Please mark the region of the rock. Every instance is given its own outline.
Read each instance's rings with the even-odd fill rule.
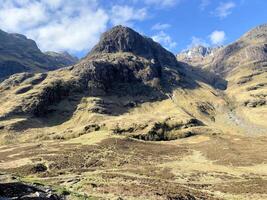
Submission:
[[[143,36],[136,32],[130,28],[121,26],[116,26],[109,31],[108,31],[102,35],[100,41],[91,51],[88,56],[92,57],[101,53],[109,53],[126,52],[130,52],[135,55],[140,56],[152,61],[156,64],[163,66],[167,65],[168,66],[176,66],[178,64],[174,55],[163,48],[159,44],[155,42],[151,39]]]
[[[192,118],[184,122],[180,121],[181,122],[174,120],[176,119],[167,119],[161,122],[154,123],[146,132],[147,133],[137,134],[133,134],[132,137],[134,138],[143,140],[148,141],[164,141],[175,140],[175,139],[188,137],[196,135],[197,134],[189,130],[185,130],[192,127],[205,126],[202,122],[197,119]]]
[[[253,108],[263,106],[267,104],[267,101],[264,99],[255,99],[253,100],[248,100],[244,102],[244,106],[248,107],[252,107]]]
[[[10,87],[14,87],[19,85],[25,81],[26,80],[34,76],[34,74],[30,73],[18,73],[20,74],[15,74],[11,76],[6,80],[1,83],[1,88],[2,90],[6,90],[10,88]]]
[[[214,106],[210,103],[208,102],[198,102],[197,105],[198,110],[202,113],[208,115],[214,114],[215,110]]]
[[[137,101],[153,99],[153,101],[160,100],[167,98],[164,93],[170,92],[173,88],[178,86],[182,80],[179,70],[179,65],[174,55],[166,50],[153,40],[143,36],[129,28],[121,26],[117,26],[104,33],[100,41],[87,56],[80,62],[71,68],[67,68],[46,74],[33,75],[29,73],[25,73],[13,76],[3,82],[0,87],[7,90],[12,90],[12,87],[16,87],[15,95],[23,94],[21,101],[16,102],[16,106],[4,117],[15,115],[27,115],[41,117],[56,111],[56,104],[73,96],[88,96],[95,97],[112,96],[123,97],[127,96],[132,97],[138,97]],[[119,106],[123,107],[123,105],[110,105],[103,103],[89,108],[89,111],[101,114],[110,114],[110,107],[115,106]],[[66,78],[62,78],[62,74],[67,74]],[[134,106],[132,103],[125,106]],[[28,91],[34,90],[33,93]]]
[[[246,64],[246,63],[264,61],[266,60],[267,53],[266,49],[267,35],[267,24],[256,27],[242,36],[239,40],[223,48],[216,53],[216,55],[209,65],[209,69],[221,75],[228,76],[239,67]]]
[[[84,131],[88,133],[90,132],[99,131],[100,130],[100,126],[96,124],[92,124],[88,125],[84,127]]]
[[[41,173],[47,171],[47,167],[43,164],[41,163],[39,163],[35,165],[31,168],[32,173]]]
[[[137,106],[137,103],[133,101],[132,101],[125,103],[124,106],[125,107],[133,108]],[[152,98],[151,101],[152,99],[152,101],[156,99]]]
[[[250,87],[249,88],[248,86],[247,91],[250,91],[257,90],[264,87],[265,86],[267,86],[267,83],[260,83],[254,86]]]
[[[44,186],[40,185],[36,185],[32,184],[32,185],[24,183],[18,182],[3,182],[5,183],[0,183],[0,199],[4,200],[17,199],[33,199],[52,200],[61,200],[65,199],[64,196],[65,195],[59,196],[58,195],[53,193],[51,189],[49,191],[44,188]]]
[[[252,76],[244,76],[246,77],[241,77],[239,81],[238,80],[237,84],[240,85],[250,82],[252,80]]]
[[[27,92],[33,88],[31,85],[29,85],[19,88],[16,92],[15,90],[15,94],[22,94]]]

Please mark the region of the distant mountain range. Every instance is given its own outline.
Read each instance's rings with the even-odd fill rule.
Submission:
[[[26,38],[24,35],[7,33],[1,30],[0,31],[0,80],[9,76],[16,73],[25,72],[43,72],[57,69],[63,67],[75,64],[79,60],[72,56],[67,53],[61,53],[49,52],[45,53],[41,52],[34,41]]]

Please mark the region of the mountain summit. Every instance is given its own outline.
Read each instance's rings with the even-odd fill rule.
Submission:
[[[101,37],[100,41],[92,50],[89,54],[89,57],[101,53],[108,53],[129,52],[134,54],[134,55],[143,57],[149,60],[153,59],[153,62],[157,63],[163,66],[164,65],[173,66],[178,65],[174,55],[165,49],[159,44],[155,42],[150,38],[141,35],[135,31],[130,28],[119,25],[104,33]]]
[[[205,60],[208,58],[212,59],[215,54],[218,50],[222,48],[222,46],[214,47],[207,47],[202,45],[198,45],[186,50],[185,50],[178,54],[177,57],[178,61],[179,61],[191,64],[192,65],[196,65],[204,60]]]
[[[103,34],[99,42],[87,56],[87,57],[77,64],[73,70],[74,73],[93,84],[89,84],[90,90],[92,94],[107,93],[112,91],[112,93],[125,92],[128,94],[135,93],[139,90],[144,92],[150,90],[143,90],[141,85],[157,90],[164,87],[168,88],[179,81],[180,75],[178,71],[179,65],[174,55],[165,49],[159,44],[155,42],[150,38],[141,35],[130,28],[122,26],[116,26]],[[166,82],[172,82],[172,84],[166,84]],[[132,87],[137,84],[139,87]],[[123,85],[123,89],[117,87],[121,87]],[[128,89],[132,91],[131,93]]]
[[[116,97],[128,96],[128,100],[132,98],[142,102],[154,99],[159,99],[166,98],[166,93],[171,92],[172,88],[177,87],[181,82],[181,74],[179,71],[179,65],[174,55],[166,50],[160,45],[149,38],[142,36],[128,27],[116,26],[102,35],[101,40],[86,57],[77,64],[72,67],[67,68],[41,75],[20,74],[11,77],[1,84],[2,91],[8,91],[10,85],[15,86],[10,89],[21,88],[16,92],[22,95],[15,96],[21,99],[16,104],[17,106],[11,109],[8,113],[26,114],[41,115],[48,112],[49,106],[54,105],[71,96],[76,95],[100,97],[109,96],[118,96]]]
[[[256,29],[232,44],[220,49],[212,56],[211,51],[202,46],[186,54],[201,58],[200,62],[194,64],[178,62],[173,54],[166,50],[157,43],[127,27],[117,26],[102,35],[101,40],[85,58],[75,65],[44,73],[22,73],[14,75],[0,83],[0,144],[6,144],[0,147],[0,180],[12,180],[11,184],[0,184],[0,197],[28,199],[59,199],[52,195],[54,191],[64,199],[63,194],[67,194],[67,199],[134,199],[169,200],[182,199],[186,200],[253,199],[264,199],[266,195],[267,141],[266,137],[267,129],[266,119],[267,113],[267,81],[266,38],[264,26]],[[21,190],[21,184],[16,183],[13,174],[19,177],[17,181],[25,181]],[[55,190],[36,183],[55,186]],[[19,191],[15,197],[12,191]]]

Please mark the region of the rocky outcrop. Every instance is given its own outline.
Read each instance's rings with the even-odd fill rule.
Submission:
[[[59,195],[51,188],[50,187],[39,184],[30,184],[24,183],[20,181],[15,177],[5,174],[0,174],[0,200],[7,200],[16,199],[29,200],[33,199],[38,200],[61,200],[65,199],[64,193]]]
[[[127,94],[130,95],[142,95],[149,94],[153,91],[159,91],[163,86],[165,81],[176,83],[176,85],[180,78],[178,72],[170,74],[163,67],[143,58],[130,54],[113,54],[114,58],[110,60],[109,55],[102,55],[101,59],[94,59],[93,61],[89,60],[85,62],[78,64],[73,70],[73,74],[78,78],[78,82],[82,83],[87,88],[89,93],[94,96],[104,95],[114,93],[112,94],[123,95]]]
[[[117,96],[122,97],[126,96],[133,97],[137,97],[143,102],[151,99],[156,100],[167,98],[166,93],[170,93],[172,89],[179,86],[182,78],[180,71],[179,65],[174,55],[166,50],[151,39],[142,36],[128,27],[116,26],[109,31],[104,33],[100,41],[86,57],[74,66],[47,73],[43,80],[35,75],[28,73],[13,76],[3,82],[0,86],[3,90],[13,89],[18,87],[14,93],[21,96],[22,99],[12,111],[13,114],[29,114],[39,116],[50,112],[49,106],[54,105],[65,99],[78,93],[83,96]],[[28,82],[30,78],[36,80],[41,79],[37,85]],[[9,87],[6,85],[14,85],[15,87]]]
[[[89,54],[88,57],[92,57],[95,55],[103,53],[109,53],[128,52],[132,53],[137,56],[145,58],[158,65],[163,66],[177,66],[177,62],[174,55],[165,49],[161,47],[161,45],[155,42],[150,38],[143,36],[131,29],[127,27],[120,26],[116,26],[109,31],[103,34],[101,38],[99,43],[95,46]]]
[[[188,119],[184,120],[178,120],[178,119],[174,117],[170,117],[163,120],[156,121],[152,123],[151,121],[149,124],[143,123],[145,124],[138,124],[134,123],[129,125],[130,126],[122,126],[121,128],[120,124],[117,124],[112,128],[111,129],[114,134],[117,134],[122,135],[127,134],[134,138],[146,141],[166,141],[175,140],[180,138],[184,138],[196,135],[200,134],[199,133],[198,129],[201,128],[205,127],[205,124],[199,120],[195,118]]]
[[[155,42],[151,39],[141,35],[128,27],[116,26],[102,35],[100,41],[92,50],[87,57],[74,67],[73,71],[74,75],[79,77],[79,82],[85,83],[93,95],[101,95],[111,91],[116,93],[121,92],[125,94],[130,94],[137,95],[137,93],[149,93],[153,90],[160,90],[165,86],[165,88],[173,86],[179,82],[181,78],[179,71],[179,65],[174,55]],[[164,83],[168,81],[168,85]]]
[[[68,54],[51,53],[45,54],[38,48],[36,43],[32,40],[27,38],[23,35],[19,34],[10,34],[0,30],[0,80],[9,76],[16,73],[27,72],[40,72],[58,69],[59,68],[75,64],[77,60]]]
[[[258,107],[264,106],[267,105],[267,101],[266,98],[255,98],[257,99],[248,100],[244,102],[244,106],[253,108]]]

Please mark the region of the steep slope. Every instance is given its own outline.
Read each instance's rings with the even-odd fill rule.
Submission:
[[[262,63],[266,62],[266,57],[267,53],[266,49],[267,37],[267,25],[261,25],[243,35],[240,39],[233,43],[221,49],[216,55],[210,65],[206,67],[213,71],[217,73],[223,74],[225,76],[229,75],[237,69],[240,69],[242,65],[245,66],[252,64],[251,69],[257,63],[261,62]]]
[[[42,53],[39,49],[34,41],[26,38],[24,35],[18,34],[10,34],[0,30],[0,79],[5,78],[13,74],[23,72],[41,72],[58,69],[58,68],[76,63],[76,60],[64,55],[58,55],[56,56]]]
[[[229,83],[220,76],[206,70],[183,63],[177,62],[175,56],[151,40],[126,27],[118,26],[103,34],[100,42],[88,55],[76,65],[50,72],[37,74],[23,73],[14,75],[0,84],[0,145],[0,164],[1,173],[11,173],[19,176],[19,183],[23,182],[26,186],[34,184],[34,192],[36,183],[46,185],[50,194],[67,195],[67,199],[131,199],[135,200],[146,199],[156,200],[195,199],[209,200],[222,199],[265,199],[267,183],[266,179],[267,155],[266,136],[256,137],[251,131],[259,128],[257,124],[249,121],[246,115],[240,115],[238,108],[247,108],[236,105],[238,101],[230,97],[229,89],[235,83],[229,79]],[[258,80],[257,75],[252,80]],[[6,189],[6,183],[1,186]]]
[[[155,42],[150,38],[143,36],[127,27],[118,26],[103,34],[101,38],[99,43],[92,49],[88,56],[90,57],[94,57],[94,55],[101,53],[107,53],[126,52],[130,52],[138,56],[145,58],[158,65],[165,66],[165,65],[170,66],[176,66],[177,62],[174,58],[173,54],[169,52],[163,48],[159,44]]]
[[[266,129],[262,129],[261,126],[266,126],[265,116],[267,115],[267,25],[262,25],[250,31],[244,35],[236,42],[228,46],[228,48],[223,50],[222,53],[225,58],[223,60],[220,56],[213,66],[211,66],[214,70],[224,74],[229,83],[229,86],[226,92],[230,98],[235,100],[237,109],[240,114],[250,122],[260,126],[254,126],[250,127],[246,124],[242,124],[253,133],[266,133]],[[220,67],[220,61],[225,67]]]
[[[92,123],[98,126],[104,126],[114,133],[153,134],[149,138],[153,140],[172,139],[189,134],[193,135],[200,131],[193,132],[194,127],[201,128],[205,125],[203,121],[212,122],[214,111],[213,105],[206,101],[219,101],[219,98],[214,95],[215,91],[209,84],[193,75],[190,71],[176,61],[176,57],[151,39],[142,36],[130,28],[120,26],[116,26],[102,36],[100,41],[86,57],[74,66],[43,74],[32,74],[26,73],[14,75],[3,82],[0,86],[1,93],[0,100],[3,104],[0,110],[1,118],[5,127],[12,130],[51,126],[64,132],[68,129],[82,129],[77,131],[84,131],[83,128]],[[204,97],[203,101],[199,102],[194,96]],[[207,107],[210,111],[200,111],[202,106]],[[159,113],[154,116],[148,113]],[[38,117],[38,123],[34,123]]]
[[[188,62],[189,64],[194,66],[198,69],[208,71],[226,79],[228,83],[227,90],[224,92],[223,97],[228,103],[231,109],[228,113],[228,118],[236,126],[242,127],[243,130],[249,134],[266,133],[266,126],[265,117],[267,114],[267,67],[267,25],[261,25],[244,34],[240,39],[235,42],[216,51],[213,56],[208,56],[201,60],[197,60],[194,62]]]
[[[247,89],[253,86],[254,82],[250,82],[251,86],[236,83],[236,74],[246,76],[247,70],[255,68],[234,68],[238,72],[231,71],[232,76],[228,76],[226,81],[219,76],[207,71],[209,66],[203,69],[177,62],[175,56],[163,48],[157,43],[152,40],[141,35],[129,28],[121,26],[117,26],[102,35],[100,41],[84,59],[74,66],[43,74],[33,74],[25,73],[12,76],[0,85],[1,94],[0,99],[3,106],[0,110],[3,126],[10,130],[22,130],[30,128],[40,128],[48,126],[63,133],[68,129],[82,129],[74,131],[85,131],[81,128],[91,124],[104,127],[114,133],[122,133],[129,134],[142,139],[159,140],[167,140],[185,136],[205,133],[220,132],[249,133],[256,128],[258,133],[262,133],[266,130],[264,121],[262,117],[266,111],[266,96],[264,96],[264,73],[261,68],[257,71],[255,83],[259,84],[256,89]],[[229,46],[217,51],[222,53]],[[237,54],[231,54],[230,59]],[[38,119],[38,123],[32,122]],[[251,119],[249,113],[255,120]],[[150,114],[155,112],[155,116]]]

